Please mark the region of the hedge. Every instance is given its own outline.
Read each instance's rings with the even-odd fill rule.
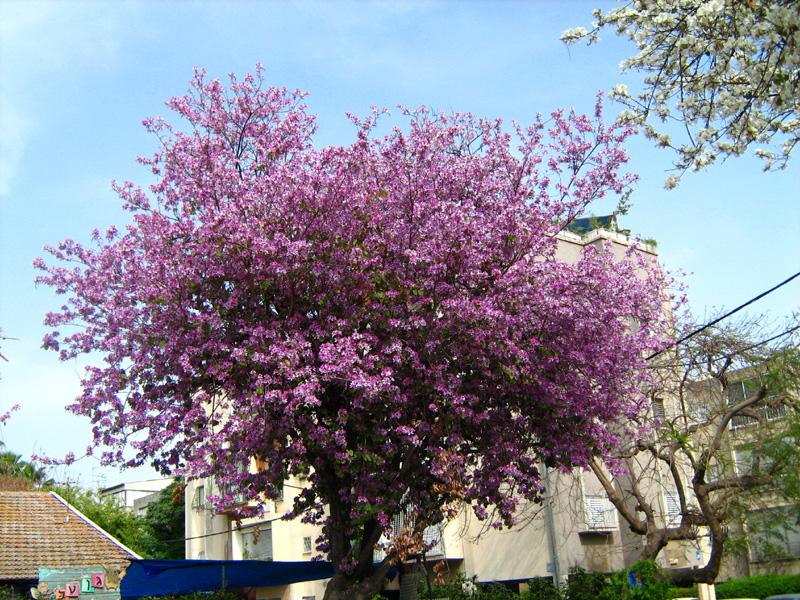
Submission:
[[[717,599],[722,600],[732,598],[765,598],[772,595],[792,593],[800,593],[800,575],[781,576],[777,575],[762,575],[716,584]]]

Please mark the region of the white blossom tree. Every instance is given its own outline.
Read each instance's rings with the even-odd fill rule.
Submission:
[[[595,21],[591,30],[581,27],[565,31],[560,38],[568,44],[583,41],[591,44],[600,40],[599,31],[605,27],[615,28],[617,34],[627,36],[637,44],[638,53],[620,64],[623,72],[635,70],[645,73],[644,86],[640,93],[631,94],[625,85],[616,85],[611,96],[628,107],[622,116],[641,125],[645,134],[660,146],[676,150],[675,173],[667,178],[667,188],[675,187],[684,171],[700,169],[730,156],[740,156],[752,145],[756,155],[764,159],[764,170],[783,169],[800,137],[800,0],[633,0],[606,13],[594,10]],[[678,121],[687,132],[679,141],[671,137],[669,121]]]

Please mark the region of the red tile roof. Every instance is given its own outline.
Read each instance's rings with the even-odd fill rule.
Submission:
[[[115,540],[53,492],[12,492],[0,491],[0,580],[38,580],[38,568],[69,568],[103,566],[126,567],[132,558],[139,558],[136,554]]]

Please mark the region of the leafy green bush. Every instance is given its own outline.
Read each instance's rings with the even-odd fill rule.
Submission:
[[[496,582],[482,584],[477,582],[477,575],[468,580],[461,572],[452,581],[432,587],[433,594],[431,598],[447,598],[451,600],[520,600],[519,596],[500,583]],[[426,580],[419,583],[419,598],[429,598]]]
[[[598,573],[588,572],[584,569],[576,566],[570,568],[567,586],[566,595],[567,600],[597,600],[607,584],[607,577],[602,573]]]
[[[12,586],[8,585],[0,586],[0,600],[13,600],[24,597]]]
[[[110,496],[104,497],[100,496],[99,490],[85,489],[70,486],[56,485],[48,488],[60,496],[98,526],[117,540],[145,558],[153,557],[147,546],[143,544],[146,534],[144,518],[135,515],[121,504],[116,498]]]
[[[671,596],[671,586],[664,578],[659,567],[652,561],[639,561],[631,566],[616,573],[609,578],[600,595],[600,600],[621,600],[625,599],[636,600],[668,600]],[[636,582],[635,586],[631,584],[631,572]]]
[[[717,599],[722,600],[729,598],[765,598],[771,595],[790,593],[800,593],[800,575],[781,576],[768,574],[726,582],[716,585]]]
[[[182,478],[177,478],[160,492],[157,499],[148,505],[146,514],[144,518],[144,536],[141,543],[145,547],[152,558],[171,559],[183,559],[185,554],[184,544],[185,530],[185,507],[184,498],[185,484]]]
[[[691,597],[695,598],[698,597],[698,593],[696,587],[674,587],[670,588],[670,598],[674,598]]]
[[[519,596],[513,592],[503,584],[496,582],[481,585],[473,597],[474,600],[519,600]]]
[[[552,578],[539,578],[528,581],[528,591],[521,594],[521,600],[562,600],[562,596],[555,585]]]

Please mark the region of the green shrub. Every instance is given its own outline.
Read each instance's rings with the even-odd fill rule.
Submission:
[[[481,585],[473,596],[473,600],[520,600],[519,596],[502,584],[497,582],[492,582],[487,584]]]
[[[717,599],[722,600],[729,598],[765,598],[771,595],[790,593],[800,593],[800,575],[781,576],[768,574],[721,583],[716,585]]]
[[[4,585],[5,586],[0,586],[0,600],[12,600],[20,597],[15,588],[9,585],[8,586]]]
[[[477,582],[477,575],[468,580],[460,572],[454,579],[449,582],[432,587],[432,599],[445,598],[452,600],[520,600],[519,596],[500,583],[494,582],[482,584]],[[429,599],[430,594],[427,587],[427,583],[423,578],[418,585],[419,598]]]
[[[578,566],[570,568],[567,585],[566,596],[567,600],[598,600],[601,593],[607,584],[607,577],[602,573],[596,573],[588,572],[584,569]]]
[[[691,597],[695,598],[698,597],[698,593],[696,587],[674,587],[670,588],[670,598],[674,598]]]
[[[671,596],[671,586],[664,578],[659,567],[652,561],[639,561],[627,569],[623,569],[611,576],[600,594],[600,600],[668,600]],[[629,583],[633,572],[636,582],[636,586]]]
[[[521,600],[562,600],[562,597],[551,577],[533,579],[528,582],[528,591],[521,595]]]

